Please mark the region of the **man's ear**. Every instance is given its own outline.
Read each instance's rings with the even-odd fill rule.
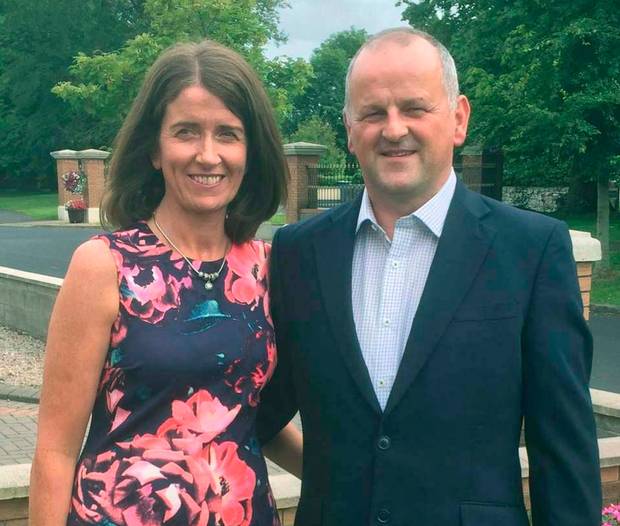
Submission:
[[[347,143],[350,153],[355,154],[353,146],[351,140],[351,127],[347,113],[346,109],[344,109],[342,113],[343,122],[346,130],[347,136]]]
[[[468,123],[471,110],[469,102],[466,96],[460,94],[457,100],[457,106],[455,110],[455,121],[454,146],[461,146],[465,141],[467,134]]]

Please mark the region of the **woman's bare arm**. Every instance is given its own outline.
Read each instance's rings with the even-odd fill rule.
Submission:
[[[45,364],[38,423],[38,433],[30,480],[30,526],[65,526],[69,509],[75,465],[83,440],[85,431],[94,402],[100,376],[109,345],[111,328],[118,314],[119,303],[116,267],[111,254],[102,241],[92,240],[80,246],[74,254],[54,307],[50,321],[45,354]]]

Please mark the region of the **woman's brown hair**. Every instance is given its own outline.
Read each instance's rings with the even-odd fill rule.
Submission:
[[[281,140],[269,99],[257,75],[239,54],[213,41],[205,40],[199,43],[178,44],[164,51],[147,72],[144,82],[116,138],[101,208],[101,222],[107,227],[126,228],[138,221],[150,218],[164,195],[164,180],[161,172],[153,168],[152,155],[157,150],[161,124],[167,107],[186,87],[200,85],[219,98],[243,123],[248,145],[246,172],[237,195],[228,206],[225,226],[227,234],[234,243],[245,242],[253,236],[261,223],[272,216],[286,197],[287,166],[282,149]]]

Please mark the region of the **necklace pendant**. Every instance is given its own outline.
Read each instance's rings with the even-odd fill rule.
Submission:
[[[213,283],[210,281],[206,281],[204,285],[205,289],[209,291],[213,289]]]

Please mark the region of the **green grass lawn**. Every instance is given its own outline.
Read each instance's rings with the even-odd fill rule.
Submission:
[[[56,193],[40,193],[28,192],[2,191],[0,194],[0,209],[8,210],[24,214],[33,218],[33,220],[53,220],[57,219],[57,215],[58,197]]]
[[[591,303],[596,304],[607,304],[620,305],[620,214],[617,212],[612,212],[610,219],[610,269],[604,272],[595,270],[595,275],[593,279],[591,298]],[[596,218],[594,213],[593,213],[556,216],[557,217],[567,222],[570,228],[576,230],[588,231],[596,238]]]

